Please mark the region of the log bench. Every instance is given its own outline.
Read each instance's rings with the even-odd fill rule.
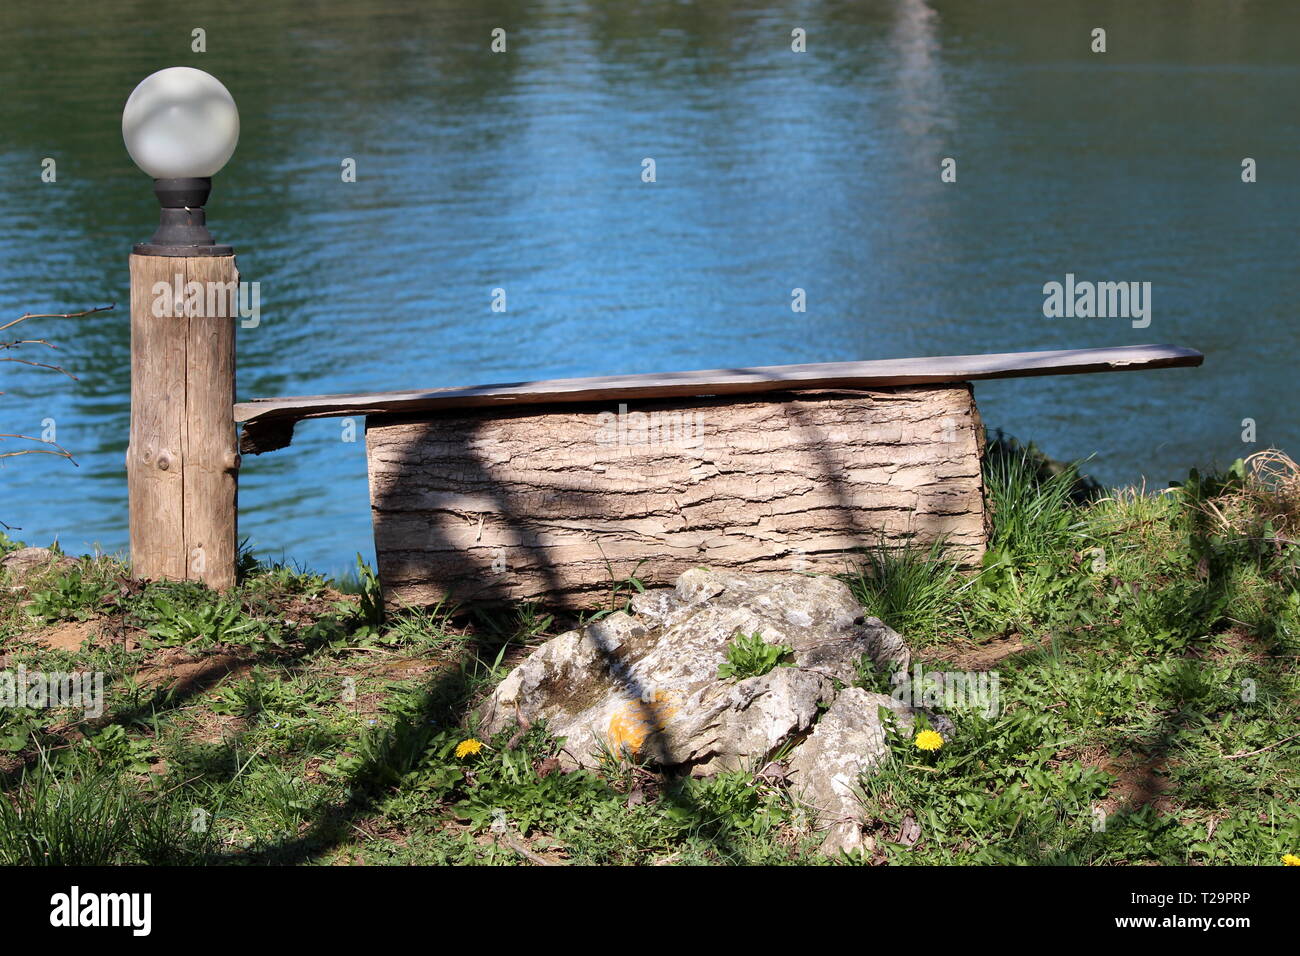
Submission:
[[[850,566],[855,549],[881,542],[946,540],[954,556],[969,566],[979,562],[988,533],[980,466],[984,437],[971,382],[998,378],[1196,366],[1204,359],[1195,349],[1154,345],[728,369],[367,394],[260,399],[234,405],[234,420],[244,423],[240,451],[257,454],[288,446],[297,421],[320,417],[365,416],[369,482],[378,571],[387,606],[526,600],[577,608],[601,603],[616,584],[634,577],[647,586],[667,585],[690,566],[842,572]]]

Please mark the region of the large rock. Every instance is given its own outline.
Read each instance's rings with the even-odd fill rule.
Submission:
[[[863,655],[884,671],[908,668],[910,653],[899,634],[864,613],[844,584],[831,578],[782,573],[747,574],[699,568],[683,573],[674,587],[635,595],[628,613],[620,612],[548,641],[511,672],[479,710],[484,732],[494,733],[520,720],[545,719],[551,732],[566,739],[560,762],[569,766],[595,766],[608,753],[701,775],[724,769],[760,769],[783,742],[799,740],[782,775],[829,833],[823,847],[828,851],[861,849],[863,843],[856,789],[859,776],[871,770],[887,750],[879,709],[884,706],[910,728],[913,710],[892,698],[853,687]],[[718,670],[734,637],[758,632],[766,643],[793,647],[791,666],[779,666],[763,675],[740,680],[719,680]]]
[[[663,766],[686,766],[696,774],[754,766],[790,736],[808,730],[839,687],[855,681],[858,661],[865,655],[879,667],[906,668],[910,655],[900,636],[876,619],[866,617],[846,586],[835,579],[786,573],[744,574],[698,569],[683,573],[674,587],[635,595],[629,613],[619,612],[545,643],[507,677],[480,710],[485,732],[494,733],[520,718],[545,719],[552,733],[566,739],[562,763],[594,767],[607,752]],[[793,647],[793,665],[740,681],[720,680],[717,675],[733,637],[755,633],[768,643]]]

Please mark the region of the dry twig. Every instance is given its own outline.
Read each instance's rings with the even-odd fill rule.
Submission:
[[[1294,739],[1300,738],[1300,733],[1284,738],[1262,748],[1248,752],[1240,752],[1230,755],[1224,755],[1223,759],[1230,760],[1239,759],[1256,755],[1272,749]]]

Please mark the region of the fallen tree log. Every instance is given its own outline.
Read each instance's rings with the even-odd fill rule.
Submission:
[[[367,418],[367,453],[378,568],[387,606],[527,599],[580,608],[605,603],[616,586],[634,577],[647,586],[668,585],[690,567],[841,572],[853,566],[853,550],[879,542],[947,540],[956,558],[973,565],[984,551],[985,519],[980,464],[983,433],[969,383],[770,393],[745,399],[723,396],[460,410],[404,416],[372,414]]]

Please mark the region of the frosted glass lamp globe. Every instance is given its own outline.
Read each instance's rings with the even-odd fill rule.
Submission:
[[[155,179],[207,178],[218,172],[233,154],[239,138],[239,115],[233,97],[221,82],[206,72],[189,67],[172,67],[153,73],[138,84],[126,102],[122,117],[122,133],[128,153],[141,169]]]

